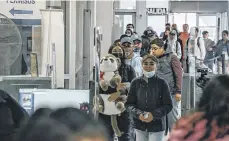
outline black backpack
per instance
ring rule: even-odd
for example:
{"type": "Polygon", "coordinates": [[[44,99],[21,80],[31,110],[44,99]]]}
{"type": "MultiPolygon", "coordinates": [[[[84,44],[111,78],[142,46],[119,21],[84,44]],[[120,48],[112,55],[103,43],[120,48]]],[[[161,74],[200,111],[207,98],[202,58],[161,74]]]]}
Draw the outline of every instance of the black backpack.
{"type": "MultiPolygon", "coordinates": [[[[197,41],[197,45],[201,52],[200,43],[200,37],[198,37],[197,41]]],[[[187,47],[188,46],[189,40],[190,39],[189,37],[186,43],[187,47]]]]}

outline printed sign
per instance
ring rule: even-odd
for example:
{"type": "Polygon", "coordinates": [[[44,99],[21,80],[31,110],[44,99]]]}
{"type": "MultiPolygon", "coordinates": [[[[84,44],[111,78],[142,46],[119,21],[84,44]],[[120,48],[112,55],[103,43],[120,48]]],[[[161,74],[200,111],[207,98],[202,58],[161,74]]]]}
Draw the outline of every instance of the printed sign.
{"type": "Polygon", "coordinates": [[[167,13],[167,8],[147,8],[147,14],[150,15],[166,15],[167,13]]]}
{"type": "Polygon", "coordinates": [[[6,0],[4,1],[0,1],[1,9],[0,8],[0,13],[6,16],[11,19],[41,19],[41,16],[40,9],[46,9],[46,1],[36,0],[6,0]]]}

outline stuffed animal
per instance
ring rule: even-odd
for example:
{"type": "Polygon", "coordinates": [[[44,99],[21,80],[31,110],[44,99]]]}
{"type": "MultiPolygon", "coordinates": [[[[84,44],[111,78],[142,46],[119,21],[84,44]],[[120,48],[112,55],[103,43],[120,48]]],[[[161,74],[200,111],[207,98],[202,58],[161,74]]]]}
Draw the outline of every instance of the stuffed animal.
{"type": "Polygon", "coordinates": [[[95,97],[94,98],[94,112],[98,112],[105,115],[111,116],[111,123],[114,131],[119,137],[122,134],[119,129],[118,129],[116,116],[121,114],[121,113],[125,111],[124,100],[126,96],[121,95],[121,90],[125,84],[121,84],[121,77],[118,72],[118,59],[114,56],[110,54],[108,54],[101,59],[100,66],[100,80],[99,84],[101,88],[103,91],[103,93],[101,93],[95,97]],[[109,93],[109,88],[114,88],[112,89],[112,93],[109,93]]]}
{"type": "Polygon", "coordinates": [[[105,92],[107,91],[109,87],[117,89],[116,90],[116,92],[108,94],[100,94],[100,98],[96,98],[96,103],[101,103],[98,105],[98,111],[105,114],[112,115],[111,113],[115,114],[119,113],[119,114],[125,110],[124,105],[123,98],[119,98],[124,96],[121,96],[120,88],[124,86],[123,85],[121,82],[121,77],[118,73],[118,60],[114,55],[108,54],[101,59],[100,66],[100,82],[99,82],[101,89],[105,92]],[[104,105],[107,105],[107,109],[109,109],[109,107],[113,107],[111,105],[109,106],[106,104],[107,102],[111,104],[111,102],[114,103],[118,111],[116,111],[116,109],[111,110],[106,110],[104,109],[104,105]]]}
{"type": "Polygon", "coordinates": [[[103,91],[107,91],[109,86],[113,88],[116,88],[121,82],[121,76],[117,73],[118,67],[118,62],[116,57],[110,54],[106,56],[101,59],[100,66],[100,74],[101,72],[100,77],[100,85],[103,91]]]}

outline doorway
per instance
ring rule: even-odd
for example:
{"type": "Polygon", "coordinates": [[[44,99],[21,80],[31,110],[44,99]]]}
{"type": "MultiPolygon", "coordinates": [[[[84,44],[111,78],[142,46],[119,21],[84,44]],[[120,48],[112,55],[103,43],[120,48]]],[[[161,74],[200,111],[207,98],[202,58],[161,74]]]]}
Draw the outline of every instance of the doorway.
{"type": "Polygon", "coordinates": [[[160,32],[164,32],[165,28],[166,18],[167,15],[155,15],[151,16],[148,16],[148,26],[150,26],[156,31],[158,36],[162,33],[160,32]]]}
{"type": "Polygon", "coordinates": [[[113,41],[115,41],[115,40],[120,38],[121,35],[125,33],[126,27],[126,25],[132,23],[130,24],[136,25],[136,18],[135,20],[136,15],[135,12],[115,12],[114,20],[113,29],[113,41]]]}

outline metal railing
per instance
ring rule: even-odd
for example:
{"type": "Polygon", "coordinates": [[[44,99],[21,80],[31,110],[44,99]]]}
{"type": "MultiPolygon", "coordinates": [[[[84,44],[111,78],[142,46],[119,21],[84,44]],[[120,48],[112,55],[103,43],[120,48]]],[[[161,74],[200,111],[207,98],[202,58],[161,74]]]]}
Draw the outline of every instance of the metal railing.
{"type": "MultiPolygon", "coordinates": [[[[196,108],[196,104],[200,97],[201,97],[202,89],[196,85],[196,75],[197,77],[196,72],[197,69],[195,68],[196,69],[194,73],[195,73],[195,74],[191,73],[184,73],[183,77],[182,90],[182,99],[181,103],[182,107],[182,115],[183,115],[189,112],[193,109],[196,108]]],[[[225,62],[225,54],[222,54],[222,55],[212,58],[206,61],[205,59],[204,63],[213,62],[215,62],[217,65],[217,60],[218,62],[219,58],[222,63],[222,74],[225,74],[226,72],[225,67],[226,69],[225,62]]],[[[204,61],[200,59],[198,59],[195,57],[194,57],[196,61],[204,61]]],[[[217,75],[216,73],[215,75],[217,75]]]]}

